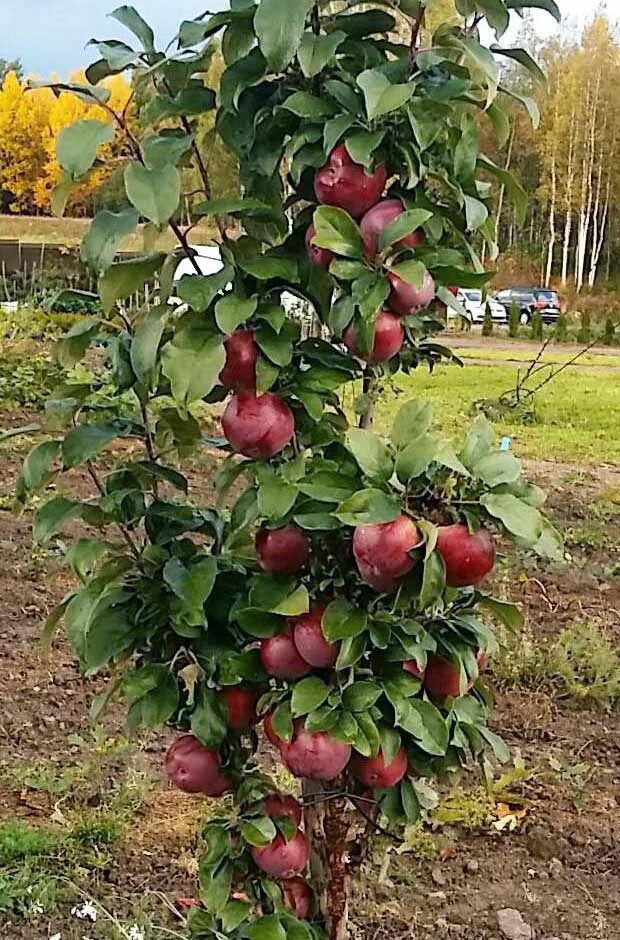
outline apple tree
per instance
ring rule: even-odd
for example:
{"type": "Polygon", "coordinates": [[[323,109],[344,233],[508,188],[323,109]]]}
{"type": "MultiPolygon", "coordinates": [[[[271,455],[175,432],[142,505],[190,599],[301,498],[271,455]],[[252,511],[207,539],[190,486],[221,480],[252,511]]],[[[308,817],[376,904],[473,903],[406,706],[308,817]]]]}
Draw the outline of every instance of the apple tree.
{"type": "MultiPolygon", "coordinates": [[[[107,690],[92,703],[95,720],[113,698],[127,704],[129,728],[169,726],[179,732],[165,759],[166,772],[179,789],[223,800],[220,815],[205,826],[198,907],[188,919],[193,937],[259,940],[341,940],[346,937],[350,877],[376,827],[392,830],[420,818],[435,800],[433,784],[468,764],[507,759],[505,744],[487,726],[490,698],[481,674],[498,646],[492,624],[519,625],[519,612],[480,586],[494,566],[498,537],[551,557],[561,552],[560,539],[541,511],[545,494],[522,478],[519,460],[497,448],[492,426],[478,417],[455,445],[436,432],[431,406],[418,398],[404,403],[384,435],[371,430],[373,409],[395,376],[451,359],[451,351],[436,341],[458,286],[483,288],[492,276],[479,254],[495,259],[492,184],[503,184],[522,214],[526,196],[516,179],[479,151],[479,122],[490,121],[502,142],[509,135],[501,63],[516,61],[538,78],[541,71],[526,51],[500,45],[513,13],[535,6],[557,15],[554,0],[455,0],[460,22],[441,25],[427,38],[425,18],[434,0],[387,0],[365,3],[294,0],[231,0],[229,9],[183,22],[174,43],[159,51],[151,28],[131,6],[112,14],[132,38],[92,40],[98,54],[83,85],[56,85],[106,109],[111,122],[82,120],[59,136],[58,152],[64,175],[53,197],[57,207],[97,163],[99,146],[118,134],[125,154],[126,209],[96,215],[83,241],[82,259],[98,277],[103,315],[78,322],[57,345],[56,356],[68,373],[48,404],[48,435],[26,458],[17,488],[22,505],[81,467],[92,493],[53,495],[35,512],[35,538],[45,544],[72,523],[67,559],[77,583],[47,622],[48,635],[62,621],[85,675],[108,674],[107,690]],[[196,120],[212,110],[218,136],[239,166],[241,196],[224,200],[213,198],[207,161],[195,139],[196,120]],[[210,219],[220,243],[221,270],[205,275],[191,245],[193,225],[210,219]],[[131,70],[138,122],[111,110],[103,79],[131,70]],[[281,793],[256,755],[262,745],[301,782],[300,795],[281,793]],[[144,253],[117,261],[117,248],[143,222],[144,253]],[[200,479],[206,448],[221,452],[215,481],[200,479]],[[213,54],[224,57],[219,88],[209,88],[205,79],[213,54]],[[303,331],[290,296],[310,306],[315,327],[303,331]],[[155,250],[156,235],[170,229],[178,246],[169,252],[155,250]],[[147,284],[156,284],[142,308],[125,303],[147,284]],[[195,270],[174,284],[174,272],[184,256],[195,270]],[[214,414],[221,416],[221,435],[207,431],[214,414]],[[187,192],[186,180],[197,175],[201,192],[187,192]]],[[[521,99],[535,119],[535,103],[521,99]]]]}

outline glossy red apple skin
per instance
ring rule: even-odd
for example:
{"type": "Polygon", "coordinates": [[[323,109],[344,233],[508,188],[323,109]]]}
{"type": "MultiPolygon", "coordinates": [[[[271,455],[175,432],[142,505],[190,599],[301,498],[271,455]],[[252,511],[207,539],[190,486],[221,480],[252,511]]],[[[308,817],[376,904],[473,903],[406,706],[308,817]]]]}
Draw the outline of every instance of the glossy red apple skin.
{"type": "Polygon", "coordinates": [[[380,593],[392,593],[397,589],[402,579],[415,565],[415,559],[409,554],[411,550],[420,544],[420,535],[416,526],[408,516],[403,515],[394,521],[389,523],[367,525],[356,528],[353,539],[353,551],[359,572],[364,581],[380,593]]]}
{"type": "Polygon", "coordinates": [[[417,678],[423,679],[425,674],[425,670],[420,668],[416,660],[410,660],[403,663],[403,670],[407,672],[417,678]]]}
{"type": "Polygon", "coordinates": [[[311,224],[308,229],[305,238],[305,246],[308,257],[311,263],[325,269],[329,269],[330,264],[335,257],[334,253],[328,249],[322,248],[312,243],[316,232],[315,226],[311,224]]]}
{"type": "Polygon", "coordinates": [[[438,531],[437,549],[444,561],[446,569],[446,583],[451,587],[461,587],[477,585],[493,569],[495,562],[495,549],[491,536],[483,527],[471,535],[468,528],[464,523],[441,527],[438,531]]]}
{"type": "Polygon", "coordinates": [[[272,877],[288,879],[300,874],[307,865],[309,854],[307,841],[305,836],[299,829],[293,839],[287,842],[280,832],[269,845],[262,847],[251,847],[252,857],[256,865],[272,877]]]}
{"type": "Polygon", "coordinates": [[[436,289],[434,279],[430,273],[426,271],[421,289],[416,289],[397,275],[390,271],[388,278],[391,290],[388,302],[391,310],[402,315],[408,315],[417,313],[427,308],[435,297],[436,289]]]}
{"type": "Polygon", "coordinates": [[[351,756],[351,745],[338,741],[325,732],[309,732],[305,730],[303,718],[295,723],[295,731],[291,743],[287,744],[280,748],[283,761],[294,776],[316,780],[333,780],[346,768],[351,756]]]}
{"type": "Polygon", "coordinates": [[[256,707],[259,697],[258,693],[250,690],[236,687],[224,688],[220,693],[220,698],[226,706],[228,727],[234,730],[248,730],[257,722],[258,718],[256,711],[256,707]]]}
{"type": "MultiPolygon", "coordinates": [[[[401,201],[397,199],[387,199],[381,201],[371,208],[363,217],[360,224],[360,229],[364,243],[366,260],[374,261],[379,251],[379,244],[381,235],[385,228],[399,217],[405,210],[401,201]]],[[[397,242],[397,246],[414,248],[419,246],[424,242],[423,234],[420,230],[416,230],[397,242]]]]}
{"type": "Polygon", "coordinates": [[[322,628],[322,621],[325,608],[317,607],[305,615],[290,620],[289,624],[293,627],[295,645],[301,657],[314,668],[328,668],[335,665],[340,647],[339,643],[329,643],[325,638],[322,628]]]}
{"type": "Polygon", "coordinates": [[[395,356],[402,348],[405,336],[404,328],[399,317],[388,310],[381,310],[376,318],[372,350],[369,354],[361,352],[358,346],[355,326],[352,322],[343,333],[343,342],[351,354],[372,364],[387,361],[395,356]]]}
{"type": "Polygon", "coordinates": [[[304,568],[308,560],[310,548],[310,541],[304,532],[297,526],[292,523],[282,528],[273,530],[262,528],[256,534],[255,545],[258,564],[263,571],[269,573],[294,573],[304,568]]]}
{"type": "Polygon", "coordinates": [[[437,655],[430,655],[424,677],[424,685],[427,690],[437,697],[444,698],[449,696],[457,698],[468,690],[461,688],[459,666],[437,655]]]}
{"type": "Polygon", "coordinates": [[[301,657],[295,645],[292,628],[288,627],[283,631],[275,636],[262,641],[260,651],[261,662],[267,674],[276,678],[292,680],[307,675],[312,671],[312,667],[301,657]]]}
{"type": "Polygon", "coordinates": [[[377,167],[372,174],[368,174],[363,166],[354,162],[349,155],[346,147],[343,143],[333,151],[327,163],[315,175],[315,191],[317,199],[321,204],[342,208],[355,218],[359,218],[378,202],[383,192],[387,179],[387,171],[383,165],[377,167]]]}
{"type": "Polygon", "coordinates": [[[407,772],[407,755],[403,747],[401,748],[390,763],[386,763],[382,751],[375,757],[365,757],[356,753],[351,760],[351,770],[355,778],[361,783],[370,788],[381,788],[392,787],[401,781],[407,772]]]}
{"type": "Polygon", "coordinates": [[[295,822],[296,826],[300,826],[302,819],[302,808],[298,801],[291,794],[274,793],[266,796],[263,802],[263,808],[265,815],[272,819],[276,819],[286,817],[291,819],[295,822]]]}
{"type": "Polygon", "coordinates": [[[256,387],[256,365],[259,353],[259,349],[254,339],[253,331],[248,329],[236,330],[225,342],[226,358],[225,365],[219,377],[219,381],[224,388],[236,391],[254,391],[256,387]]]}
{"type": "Polygon", "coordinates": [[[276,395],[268,391],[257,397],[252,391],[242,391],[232,396],[225,410],[222,420],[222,425],[225,436],[235,451],[253,459],[266,460],[281,452],[293,438],[295,430],[294,417],[288,405],[276,395]]]}
{"type": "Polygon", "coordinates": [[[220,772],[221,760],[217,751],[207,749],[192,735],[184,735],[176,740],[168,750],[165,759],[165,767],[169,778],[177,788],[187,793],[196,794],[200,793],[214,797],[219,796],[231,789],[231,782],[220,772]]]}
{"type": "Polygon", "coordinates": [[[280,883],[280,887],[282,891],[284,905],[289,909],[300,919],[304,920],[309,918],[311,913],[314,896],[312,889],[304,879],[298,877],[285,880],[280,883]]]}

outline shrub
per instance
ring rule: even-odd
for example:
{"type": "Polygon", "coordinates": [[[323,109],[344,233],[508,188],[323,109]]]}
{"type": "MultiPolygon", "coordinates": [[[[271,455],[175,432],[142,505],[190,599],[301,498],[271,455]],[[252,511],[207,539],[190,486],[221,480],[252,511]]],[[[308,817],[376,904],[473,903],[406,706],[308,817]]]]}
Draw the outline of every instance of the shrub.
{"type": "Polygon", "coordinates": [[[519,310],[514,300],[511,305],[509,317],[509,335],[511,338],[515,338],[519,336],[519,310]]]}
{"type": "Polygon", "coordinates": [[[590,343],[592,339],[591,318],[590,313],[586,311],[582,311],[580,317],[580,329],[577,338],[578,342],[586,345],[590,343]]]}
{"type": "Polygon", "coordinates": [[[530,335],[533,340],[543,340],[543,323],[540,311],[536,310],[533,315],[530,327],[530,335]]]}
{"type": "Polygon", "coordinates": [[[616,325],[611,317],[607,317],[605,324],[605,327],[601,339],[602,344],[608,346],[616,345],[616,325]]]}
{"type": "Polygon", "coordinates": [[[568,328],[566,315],[562,313],[558,318],[555,328],[554,335],[556,342],[563,343],[567,342],[569,338],[568,335],[568,328]]]}
{"type": "Polygon", "coordinates": [[[493,321],[491,312],[489,306],[487,305],[484,316],[482,328],[482,335],[486,337],[487,336],[491,336],[493,332],[493,321]]]}

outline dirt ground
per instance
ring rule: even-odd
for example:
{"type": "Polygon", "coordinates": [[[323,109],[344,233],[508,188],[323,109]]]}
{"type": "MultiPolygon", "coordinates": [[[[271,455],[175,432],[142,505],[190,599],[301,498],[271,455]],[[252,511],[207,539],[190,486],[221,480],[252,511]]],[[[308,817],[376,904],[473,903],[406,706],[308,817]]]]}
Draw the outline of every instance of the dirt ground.
{"type": "MultiPolygon", "coordinates": [[[[372,864],[366,868],[351,910],[355,940],[441,940],[620,940],[620,712],[579,705],[550,682],[534,688],[501,686],[491,672],[498,702],[493,726],[505,736],[522,770],[508,786],[513,796],[495,796],[498,807],[472,824],[475,806],[459,820],[423,830],[424,838],[439,849],[435,858],[423,858],[424,852],[403,851],[380,844],[372,864]]],[[[0,823],[17,818],[41,825],[63,817],[63,798],[45,787],[33,788],[19,769],[50,759],[60,768],[79,764],[84,751],[75,735],[90,741],[86,709],[103,680],[83,680],[63,639],[46,655],[38,646],[42,620],[70,585],[55,553],[32,552],[29,518],[14,519],[6,507],[0,513],[0,771],[0,823]]],[[[606,510],[599,518],[592,507],[618,507],[620,471],[597,471],[540,462],[529,469],[548,490],[557,521],[568,536],[572,560],[566,568],[550,565],[534,568],[531,558],[502,563],[498,586],[526,607],[530,637],[549,644],[568,623],[596,621],[620,644],[619,515],[606,510]]],[[[132,749],[108,760],[104,774],[112,775],[127,762],[156,781],[133,815],[127,835],[82,886],[109,911],[130,919],[147,905],[153,921],[173,933],[154,931],[144,936],[180,936],[181,922],[166,906],[196,894],[194,859],[197,825],[205,804],[166,788],[159,771],[167,735],[143,737],[132,749]]],[[[88,926],[71,915],[69,900],[52,913],[33,917],[0,917],[0,936],[9,940],[46,940],[58,933],[61,940],[94,940],[122,936],[106,916],[88,926]]],[[[17,460],[2,459],[2,495],[10,494],[17,460]]],[[[110,735],[122,734],[116,715],[107,722],[110,735]]],[[[474,778],[461,782],[468,792],[480,793],[474,778]]]]}

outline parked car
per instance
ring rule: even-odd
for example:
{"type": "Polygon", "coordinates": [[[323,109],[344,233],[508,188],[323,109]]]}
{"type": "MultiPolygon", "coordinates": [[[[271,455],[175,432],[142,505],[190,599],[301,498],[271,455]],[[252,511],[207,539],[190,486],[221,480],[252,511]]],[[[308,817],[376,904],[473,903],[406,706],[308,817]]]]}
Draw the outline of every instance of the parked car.
{"type": "Polygon", "coordinates": [[[548,323],[556,322],[561,312],[561,303],[559,294],[555,291],[547,288],[538,287],[510,288],[499,291],[494,298],[505,308],[508,317],[514,303],[519,313],[519,322],[523,325],[529,324],[536,310],[540,312],[543,322],[548,323]]]}
{"type": "MultiPolygon", "coordinates": [[[[504,307],[493,298],[489,296],[486,300],[483,297],[483,293],[480,289],[460,288],[456,294],[456,298],[466,310],[472,323],[482,323],[485,315],[487,302],[490,308],[493,321],[496,322],[505,323],[507,319],[506,311],[504,307]]],[[[453,311],[449,311],[449,315],[452,319],[455,315],[453,311]]]]}

